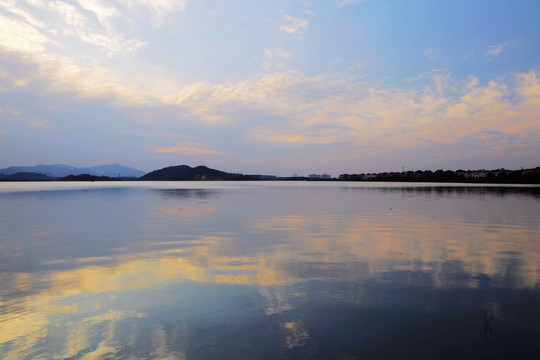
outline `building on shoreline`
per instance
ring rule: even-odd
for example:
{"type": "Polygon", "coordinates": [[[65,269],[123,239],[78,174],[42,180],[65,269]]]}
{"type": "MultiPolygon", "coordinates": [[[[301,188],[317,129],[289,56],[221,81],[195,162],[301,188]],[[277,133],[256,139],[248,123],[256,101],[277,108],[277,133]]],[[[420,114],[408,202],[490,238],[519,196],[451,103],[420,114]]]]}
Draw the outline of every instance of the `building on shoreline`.
{"type": "Polygon", "coordinates": [[[325,174],[320,175],[318,174],[312,174],[308,175],[308,178],[311,179],[331,179],[331,176],[325,173],[325,174]]]}

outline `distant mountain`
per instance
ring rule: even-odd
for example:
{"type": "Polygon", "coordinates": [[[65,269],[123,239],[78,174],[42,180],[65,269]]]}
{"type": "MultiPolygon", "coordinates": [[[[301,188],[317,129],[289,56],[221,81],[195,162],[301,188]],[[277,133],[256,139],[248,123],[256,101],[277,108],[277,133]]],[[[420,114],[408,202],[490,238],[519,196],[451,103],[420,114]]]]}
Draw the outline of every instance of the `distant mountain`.
{"type": "Polygon", "coordinates": [[[0,181],[49,181],[55,179],[53,178],[43,174],[30,172],[19,172],[13,174],[0,176],[0,181]]]}
{"type": "Polygon", "coordinates": [[[41,164],[34,166],[14,166],[4,169],[0,169],[0,173],[7,175],[11,175],[21,172],[31,172],[46,175],[52,178],[61,178],[70,175],[78,175],[87,174],[97,176],[104,176],[117,178],[120,177],[126,177],[137,178],[144,175],[145,172],[132,168],[127,167],[117,164],[103,165],[85,168],[79,168],[67,165],[58,164],[46,165],[41,164]]]}
{"type": "Polygon", "coordinates": [[[2,173],[6,175],[10,175],[22,172],[29,172],[47,175],[47,176],[52,177],[61,177],[69,175],[69,173],[77,168],[72,166],[59,164],[44,165],[40,164],[35,166],[14,166],[3,169],[0,169],[0,173],[2,173]]]}
{"type": "Polygon", "coordinates": [[[193,168],[186,165],[179,165],[164,168],[162,169],[153,171],[139,178],[139,180],[168,181],[185,181],[208,180],[253,180],[254,178],[248,175],[236,174],[229,173],[214,169],[209,168],[205,166],[198,166],[193,168]]]}
{"type": "Polygon", "coordinates": [[[145,172],[132,168],[127,167],[117,164],[112,164],[108,165],[103,165],[86,168],[77,168],[71,172],[71,175],[79,175],[86,174],[98,176],[115,177],[113,178],[124,177],[130,177],[137,178],[142,176],[146,174],[145,172]]]}

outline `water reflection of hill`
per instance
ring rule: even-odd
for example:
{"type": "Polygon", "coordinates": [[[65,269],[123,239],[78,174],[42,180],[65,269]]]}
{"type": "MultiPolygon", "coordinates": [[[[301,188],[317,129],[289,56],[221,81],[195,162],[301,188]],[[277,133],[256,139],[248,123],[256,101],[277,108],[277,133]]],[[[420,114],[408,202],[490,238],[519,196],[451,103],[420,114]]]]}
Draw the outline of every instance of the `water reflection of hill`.
{"type": "Polygon", "coordinates": [[[396,183],[392,183],[387,186],[381,183],[374,183],[373,186],[343,187],[343,191],[363,191],[396,193],[413,194],[464,195],[462,196],[480,195],[494,195],[502,197],[509,195],[519,195],[540,197],[540,186],[525,186],[521,185],[507,186],[500,186],[496,185],[486,186],[463,185],[461,186],[454,184],[443,185],[423,184],[415,184],[411,186],[401,186],[396,183]]]}

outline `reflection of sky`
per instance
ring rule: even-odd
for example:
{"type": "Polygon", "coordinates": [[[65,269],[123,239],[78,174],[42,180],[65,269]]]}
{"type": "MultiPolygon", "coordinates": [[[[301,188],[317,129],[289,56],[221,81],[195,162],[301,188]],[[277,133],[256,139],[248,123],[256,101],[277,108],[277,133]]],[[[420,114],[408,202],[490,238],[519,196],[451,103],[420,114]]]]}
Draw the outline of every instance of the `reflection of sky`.
{"type": "MultiPolygon", "coordinates": [[[[366,306],[395,302],[377,284],[388,284],[392,288],[423,288],[444,291],[500,289],[531,290],[538,289],[540,254],[537,239],[540,232],[537,217],[540,204],[538,197],[527,192],[480,188],[445,190],[323,186],[287,187],[282,184],[208,189],[154,189],[116,188],[6,193],[0,195],[0,244],[1,320],[0,351],[12,358],[32,358],[45,348],[61,357],[97,358],[116,351],[125,343],[132,344],[143,335],[149,337],[153,354],[141,352],[140,358],[182,357],[182,350],[167,348],[170,330],[160,325],[167,308],[185,323],[175,332],[192,332],[188,318],[204,317],[211,323],[231,312],[238,323],[252,312],[269,316],[280,316],[312,304],[328,302],[351,303],[366,306]],[[232,305],[241,301],[241,312],[232,305]]],[[[278,326],[285,348],[293,349],[311,344],[306,319],[290,318],[278,326]]]]}

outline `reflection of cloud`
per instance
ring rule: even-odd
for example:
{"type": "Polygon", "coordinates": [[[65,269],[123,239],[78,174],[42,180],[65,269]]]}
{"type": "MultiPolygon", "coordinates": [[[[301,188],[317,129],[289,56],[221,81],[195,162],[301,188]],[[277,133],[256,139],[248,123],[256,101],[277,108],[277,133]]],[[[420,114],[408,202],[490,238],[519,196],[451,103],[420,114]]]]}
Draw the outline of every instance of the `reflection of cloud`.
{"type": "MultiPolygon", "coordinates": [[[[268,211],[263,207],[244,218],[239,229],[232,228],[225,232],[170,234],[157,231],[164,223],[185,224],[178,221],[186,214],[173,202],[153,207],[149,216],[160,221],[146,223],[144,227],[145,239],[159,240],[143,250],[126,247],[116,256],[82,259],[76,262],[73,268],[54,271],[18,274],[10,286],[14,294],[9,303],[0,304],[5,309],[16,303],[20,308],[0,317],[2,328],[0,343],[15,342],[17,350],[9,351],[12,358],[24,358],[52,331],[50,326],[58,317],[81,316],[81,320],[66,325],[67,342],[63,346],[63,357],[83,356],[97,358],[113,354],[119,350],[116,328],[130,319],[141,319],[144,315],[136,311],[101,311],[100,301],[90,304],[73,303],[73,299],[91,294],[102,300],[104,294],[142,289],[147,291],[187,280],[210,283],[259,285],[261,300],[257,307],[264,315],[288,314],[295,306],[294,295],[286,285],[313,280],[358,284],[364,279],[399,273],[404,274],[421,273],[425,276],[399,278],[415,286],[420,277],[434,287],[477,287],[481,278],[488,278],[493,286],[524,288],[534,287],[538,283],[540,255],[534,240],[538,232],[535,222],[529,229],[514,219],[511,210],[496,206],[486,213],[452,210],[452,216],[438,216],[426,207],[423,212],[413,209],[374,210],[368,202],[355,204],[354,212],[330,215],[315,211],[268,211]]],[[[343,189],[351,202],[359,194],[399,192],[405,200],[422,194],[422,199],[452,201],[470,193],[480,196],[498,193],[464,187],[461,191],[442,188],[426,189],[403,189],[393,188],[365,189],[360,187],[343,189]]],[[[292,348],[309,345],[309,333],[302,321],[288,320],[282,325],[287,347],[292,348]]],[[[173,349],[164,337],[164,329],[153,328],[151,353],[153,357],[183,357],[184,353],[173,349]]],[[[209,218],[220,218],[221,212],[238,210],[223,208],[211,202],[192,209],[203,223],[209,218]]],[[[361,289],[354,288],[356,302],[368,301],[361,296],[361,289]]],[[[177,195],[186,201],[190,195],[181,192],[177,195]]]]}
{"type": "MultiPolygon", "coordinates": [[[[459,261],[468,266],[465,271],[474,274],[480,271],[488,276],[499,273],[501,255],[507,250],[507,238],[520,249],[521,269],[525,286],[534,285],[539,254],[527,231],[517,231],[504,221],[492,232],[484,232],[491,227],[491,218],[478,216],[472,224],[468,218],[457,219],[449,224],[446,218],[434,218],[429,214],[401,213],[395,210],[387,215],[378,217],[376,221],[361,212],[356,216],[348,217],[295,213],[284,216],[262,216],[245,219],[240,233],[215,233],[211,235],[172,235],[154,244],[155,250],[147,250],[143,253],[124,251],[125,255],[114,257],[114,264],[95,266],[95,262],[78,261],[79,268],[57,271],[46,277],[40,275],[39,282],[51,285],[40,291],[48,296],[67,296],[89,291],[102,292],[147,288],[182,279],[206,282],[267,285],[292,283],[300,279],[344,278],[394,270],[388,264],[393,263],[401,269],[440,269],[446,261],[459,261]],[[255,253],[240,251],[245,245],[241,238],[251,236],[272,239],[255,253]],[[482,239],[491,246],[483,248],[476,248],[470,239],[482,239]],[[369,265],[359,272],[358,263],[369,265]],[[283,237],[288,242],[274,241],[283,237]]],[[[177,218],[213,217],[221,213],[219,208],[205,203],[195,206],[161,206],[154,208],[157,218],[165,216],[172,221],[177,218]]],[[[19,280],[22,294],[35,282],[34,275],[28,274],[31,279],[19,280]]],[[[144,230],[150,234],[155,234],[151,227],[144,230]]]]}
{"type": "Polygon", "coordinates": [[[63,353],[63,358],[69,358],[76,357],[80,354],[84,354],[83,359],[100,359],[105,357],[105,355],[111,356],[115,354],[118,349],[120,344],[112,338],[116,335],[114,330],[118,323],[130,318],[141,318],[145,315],[134,312],[125,312],[109,309],[108,312],[101,314],[84,318],[79,322],[68,325],[68,332],[67,339],[63,353]],[[97,344],[97,347],[93,347],[97,344]]]}
{"type": "Polygon", "coordinates": [[[0,354],[7,355],[2,359],[13,359],[13,360],[32,357],[34,346],[47,335],[47,327],[50,323],[46,315],[41,312],[28,311],[21,313],[12,315],[6,314],[0,315],[0,326],[2,330],[0,332],[0,354]],[[12,342],[12,346],[10,346],[13,350],[8,353],[2,349],[9,347],[8,342],[12,342]]]}
{"type": "Polygon", "coordinates": [[[260,287],[259,291],[262,299],[264,299],[264,303],[262,304],[263,310],[266,315],[274,315],[284,313],[289,311],[293,308],[289,300],[289,294],[281,288],[277,287],[271,287],[263,286],[265,287],[260,287]]]}
{"type": "Polygon", "coordinates": [[[170,347],[167,340],[168,335],[166,331],[160,327],[155,327],[152,332],[152,345],[153,349],[151,355],[151,359],[168,360],[179,360],[188,359],[184,352],[172,349],[170,347]]]}
{"type": "MultiPolygon", "coordinates": [[[[217,209],[213,206],[209,204],[198,204],[196,207],[192,205],[188,206],[180,207],[163,207],[155,209],[160,211],[168,217],[175,217],[179,219],[198,218],[204,215],[205,216],[213,215],[218,213],[217,209]]],[[[175,196],[169,192],[165,195],[168,196],[175,196]]]]}
{"type": "Polygon", "coordinates": [[[301,346],[305,346],[309,340],[310,336],[308,331],[305,327],[301,320],[297,320],[299,321],[285,323],[283,326],[287,331],[286,340],[285,338],[286,343],[285,346],[289,349],[301,346]]]}
{"type": "Polygon", "coordinates": [[[296,231],[306,227],[310,220],[305,217],[297,215],[290,215],[283,217],[274,217],[258,219],[254,220],[250,223],[245,226],[252,231],[262,232],[285,231],[296,231]]]}

